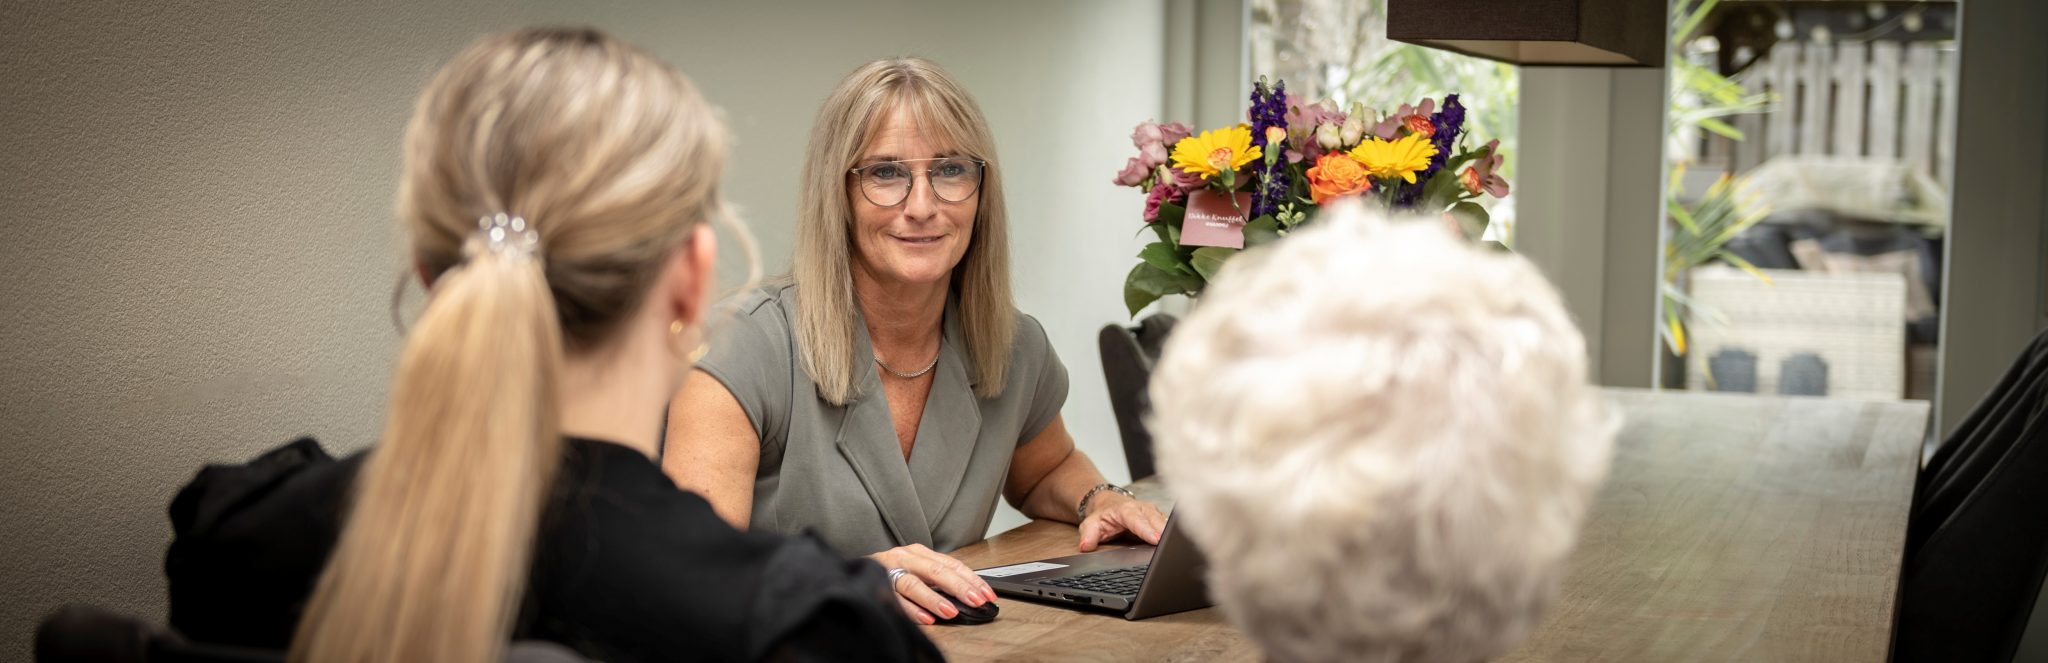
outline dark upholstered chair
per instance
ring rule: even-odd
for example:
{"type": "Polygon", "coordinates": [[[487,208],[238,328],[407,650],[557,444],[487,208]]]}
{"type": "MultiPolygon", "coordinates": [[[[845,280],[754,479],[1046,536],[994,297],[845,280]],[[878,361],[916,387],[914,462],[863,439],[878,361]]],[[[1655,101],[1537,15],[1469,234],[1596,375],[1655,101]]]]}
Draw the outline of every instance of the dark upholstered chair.
{"type": "Polygon", "coordinates": [[[35,644],[35,660],[39,663],[284,663],[283,652],[206,645],[188,642],[167,630],[134,617],[90,606],[68,605],[45,618],[37,630],[35,644]]]}
{"type": "Polygon", "coordinates": [[[2048,331],[2038,337],[1932,457],[1919,478],[1909,526],[1893,660],[1906,663],[1925,661],[2011,661],[2026,629],[2048,566],[2048,463],[2048,331]]]}
{"type": "Polygon", "coordinates": [[[1178,320],[1167,313],[1146,317],[1134,327],[1112,324],[1103,327],[1098,336],[1102,362],[1112,407],[1115,414],[1132,480],[1141,479],[1155,474],[1151,437],[1142,420],[1150,411],[1149,395],[1146,389],[1153,366],[1159,357],[1167,335],[1178,320]]]}
{"type": "MultiPolygon", "coordinates": [[[[134,617],[90,606],[71,605],[61,608],[43,620],[36,633],[34,657],[37,663],[282,663],[287,659],[283,652],[192,643],[165,629],[134,617]]],[[[508,649],[505,660],[509,663],[588,663],[587,659],[560,645],[535,641],[516,642],[508,649]]]]}

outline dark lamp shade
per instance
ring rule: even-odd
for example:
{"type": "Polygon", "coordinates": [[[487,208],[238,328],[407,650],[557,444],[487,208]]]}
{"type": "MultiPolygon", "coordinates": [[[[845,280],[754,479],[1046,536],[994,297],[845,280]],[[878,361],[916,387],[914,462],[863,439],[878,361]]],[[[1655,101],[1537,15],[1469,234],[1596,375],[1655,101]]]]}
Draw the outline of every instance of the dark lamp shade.
{"type": "Polygon", "coordinates": [[[1391,39],[1524,66],[1663,67],[1667,47],[1666,0],[1387,0],[1387,36],[1391,39]]]}

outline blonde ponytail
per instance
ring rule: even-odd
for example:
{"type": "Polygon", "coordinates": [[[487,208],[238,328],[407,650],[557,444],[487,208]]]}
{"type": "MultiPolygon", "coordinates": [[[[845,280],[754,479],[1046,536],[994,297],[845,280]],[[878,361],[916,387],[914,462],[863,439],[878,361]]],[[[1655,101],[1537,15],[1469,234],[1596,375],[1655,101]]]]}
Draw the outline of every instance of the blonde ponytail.
{"type": "Polygon", "coordinates": [[[296,662],[423,661],[477,663],[502,659],[526,590],[539,524],[563,456],[558,380],[566,357],[601,349],[632,316],[665,264],[695,226],[721,214],[717,190],[725,153],[725,129],[684,76],[644,53],[589,29],[533,29],[484,38],[454,58],[428,87],[406,132],[406,166],[396,207],[411,239],[414,264],[432,277],[431,296],[401,353],[381,440],[359,470],[346,523],[296,630],[289,657],[296,662]],[[480,216],[522,215],[526,244],[495,246],[478,226],[480,216]]]}
{"type": "Polygon", "coordinates": [[[412,331],[397,369],[381,441],[362,468],[349,520],[306,613],[290,654],[293,661],[490,661],[500,659],[527,578],[535,528],[561,455],[556,394],[563,352],[552,297],[536,259],[484,249],[437,280],[432,301],[412,331]],[[350,610],[350,606],[387,606],[392,610],[350,610]]]}

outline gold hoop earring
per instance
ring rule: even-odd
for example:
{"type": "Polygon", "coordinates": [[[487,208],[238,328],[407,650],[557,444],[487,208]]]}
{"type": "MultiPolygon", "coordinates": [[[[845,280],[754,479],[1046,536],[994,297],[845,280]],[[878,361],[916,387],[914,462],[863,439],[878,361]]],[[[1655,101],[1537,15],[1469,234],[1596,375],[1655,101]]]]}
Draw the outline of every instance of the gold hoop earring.
{"type": "Polygon", "coordinates": [[[686,359],[688,363],[695,364],[708,354],[709,348],[708,343],[700,343],[697,348],[691,351],[686,359]]]}

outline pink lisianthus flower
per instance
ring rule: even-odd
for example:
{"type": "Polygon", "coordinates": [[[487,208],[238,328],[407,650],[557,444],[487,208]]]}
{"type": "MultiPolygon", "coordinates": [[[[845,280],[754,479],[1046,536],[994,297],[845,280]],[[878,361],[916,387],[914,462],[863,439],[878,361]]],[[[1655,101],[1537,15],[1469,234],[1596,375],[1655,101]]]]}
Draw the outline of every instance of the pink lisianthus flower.
{"type": "Polygon", "coordinates": [[[1155,180],[1155,184],[1147,195],[1143,217],[1147,223],[1156,222],[1159,206],[1164,203],[1182,203],[1186,200],[1188,193],[1204,186],[1205,181],[1199,173],[1191,173],[1177,168],[1167,167],[1155,180]]]}
{"type": "Polygon", "coordinates": [[[1163,125],[1150,121],[1137,125],[1131,137],[1133,143],[1140,151],[1140,161],[1143,167],[1148,169],[1168,163],[1172,147],[1181,140],[1189,136],[1192,132],[1186,125],[1176,122],[1163,125]]]}
{"type": "Polygon", "coordinates": [[[1120,186],[1136,187],[1141,185],[1151,172],[1151,168],[1147,167],[1138,157],[1129,158],[1126,165],[1113,181],[1120,186]]]}
{"type": "Polygon", "coordinates": [[[1144,220],[1147,224],[1157,222],[1160,208],[1164,204],[1170,202],[1179,202],[1185,199],[1186,193],[1169,182],[1162,181],[1155,185],[1147,195],[1143,215],[1144,220]]]}
{"type": "Polygon", "coordinates": [[[1177,143],[1193,135],[1192,128],[1183,123],[1177,122],[1159,125],[1163,145],[1170,150],[1177,143]]]}
{"type": "Polygon", "coordinates": [[[1148,167],[1167,163],[1170,155],[1169,149],[1162,143],[1154,143],[1142,147],[1140,153],[1141,166],[1148,167]]]}
{"type": "Polygon", "coordinates": [[[1151,144],[1157,144],[1163,142],[1163,134],[1158,124],[1152,121],[1146,121],[1136,126],[1131,137],[1133,145],[1141,150],[1151,144]]]}

